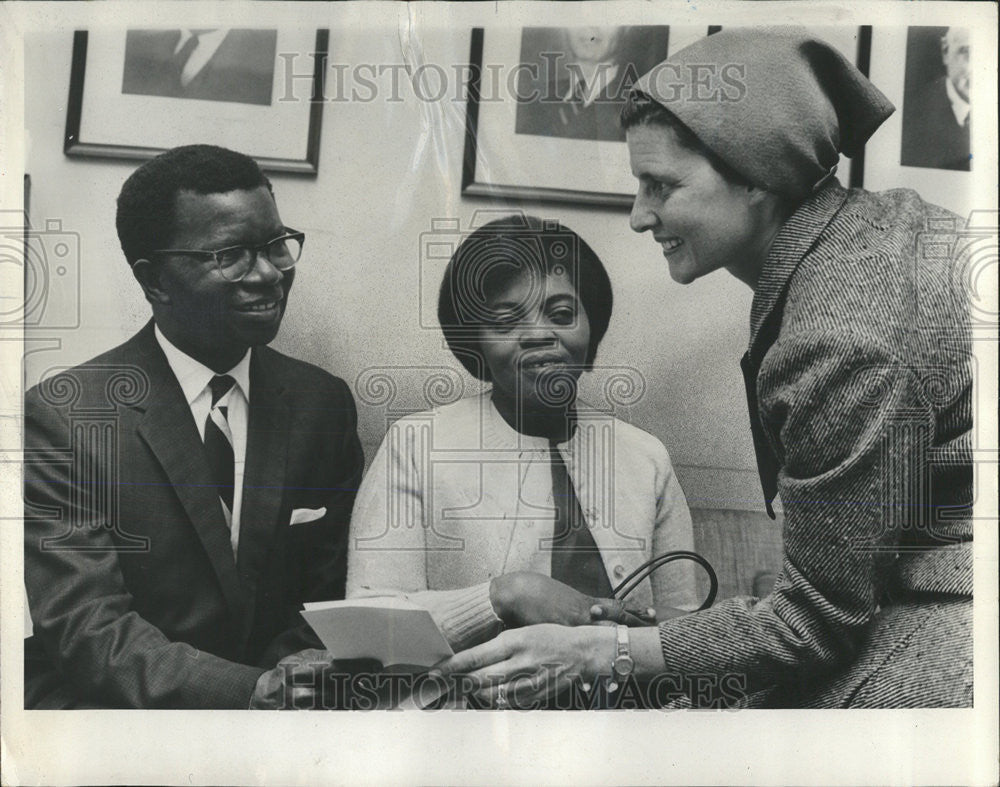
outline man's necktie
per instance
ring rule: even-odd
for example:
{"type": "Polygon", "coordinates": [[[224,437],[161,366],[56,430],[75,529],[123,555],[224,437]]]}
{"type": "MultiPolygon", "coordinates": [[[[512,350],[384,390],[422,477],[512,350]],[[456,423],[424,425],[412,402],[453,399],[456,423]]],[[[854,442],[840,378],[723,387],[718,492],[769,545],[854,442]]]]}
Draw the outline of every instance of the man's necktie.
{"type": "Polygon", "coordinates": [[[235,460],[231,432],[227,418],[227,407],[218,405],[219,401],[229,392],[235,383],[234,379],[227,375],[215,375],[209,383],[212,395],[212,406],[205,423],[204,438],[206,452],[213,479],[221,499],[231,514],[233,509],[234,491],[234,472],[235,460]]]}
{"type": "Polygon", "coordinates": [[[550,446],[550,459],[553,488],[553,497],[556,510],[555,530],[551,548],[551,577],[589,596],[611,598],[612,590],[600,553],[585,519],[565,464],[556,446],[553,442],[550,446]]]}

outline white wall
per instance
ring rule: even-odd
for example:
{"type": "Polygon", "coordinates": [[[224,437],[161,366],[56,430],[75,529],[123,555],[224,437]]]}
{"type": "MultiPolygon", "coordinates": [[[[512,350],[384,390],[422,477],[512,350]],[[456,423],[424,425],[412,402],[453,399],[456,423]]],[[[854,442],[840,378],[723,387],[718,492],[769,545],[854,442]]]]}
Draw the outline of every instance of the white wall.
{"type": "MultiPolygon", "coordinates": [[[[419,329],[420,241],[435,217],[456,217],[465,225],[477,209],[503,207],[459,196],[466,108],[450,99],[434,104],[419,102],[405,89],[403,103],[328,103],[324,109],[319,176],[314,179],[272,176],[283,221],[307,233],[306,249],[276,348],[327,368],[352,383],[368,366],[458,365],[444,348],[438,331],[419,329]]],[[[547,204],[525,204],[526,211],[558,219],[581,234],[605,261],[615,287],[616,309],[597,362],[636,367],[647,380],[647,395],[622,415],[664,440],[693,507],[762,508],[738,362],[747,341],[751,291],[722,272],[684,288],[671,281],[659,250],[650,239],[630,232],[626,212],[547,204]]],[[[61,346],[27,353],[25,381],[32,385],[51,367],[79,362],[128,338],[148,319],[148,308],[121,255],[114,227],[115,198],[133,163],[65,157],[61,152],[70,69],[72,32],[31,34],[26,49],[28,168],[32,180],[31,217],[35,228],[59,218],[65,230],[79,233],[81,245],[81,324],[78,330],[56,332],[61,346]]],[[[343,37],[331,29],[331,57],[342,64],[400,62],[399,39],[383,33],[343,37]]],[[[464,63],[469,55],[469,30],[423,29],[418,39],[425,62],[464,63]]],[[[362,437],[369,460],[386,427],[382,412],[359,401],[362,437]]]]}

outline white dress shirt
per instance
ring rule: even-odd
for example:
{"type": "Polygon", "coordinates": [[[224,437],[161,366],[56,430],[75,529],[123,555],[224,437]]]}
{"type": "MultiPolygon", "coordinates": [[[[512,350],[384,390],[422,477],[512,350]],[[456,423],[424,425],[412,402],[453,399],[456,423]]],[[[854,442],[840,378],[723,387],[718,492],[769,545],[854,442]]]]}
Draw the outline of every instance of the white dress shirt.
{"type": "MultiPolygon", "coordinates": [[[[218,29],[199,34],[197,44],[186,61],[181,72],[180,79],[182,86],[187,87],[205,66],[219,48],[228,33],[228,29],[218,29]]],[[[182,29],[180,39],[175,47],[174,55],[177,55],[186,43],[194,35],[190,29],[182,29]]]]}
{"type": "Polygon", "coordinates": [[[601,63],[596,65],[590,74],[582,74],[582,67],[570,69],[570,88],[562,99],[568,102],[574,100],[577,94],[578,86],[582,87],[582,93],[581,97],[583,106],[588,108],[596,100],[617,75],[620,67],[616,64],[601,63]]]}
{"type": "Polygon", "coordinates": [[[958,125],[963,127],[970,112],[970,103],[960,96],[950,80],[946,78],[945,83],[946,93],[950,103],[952,111],[958,125]]]}
{"type": "MultiPolygon", "coordinates": [[[[220,503],[229,526],[234,557],[238,554],[238,547],[248,424],[248,414],[250,390],[249,379],[250,352],[249,348],[242,359],[226,373],[235,380],[235,385],[220,400],[218,404],[227,407],[227,419],[231,435],[235,461],[234,480],[233,511],[229,512],[224,504],[220,503]]],[[[154,329],[156,338],[184,394],[200,437],[204,440],[205,423],[211,409],[211,391],[209,384],[216,373],[180,350],[169,341],[156,325],[154,329]]]]}

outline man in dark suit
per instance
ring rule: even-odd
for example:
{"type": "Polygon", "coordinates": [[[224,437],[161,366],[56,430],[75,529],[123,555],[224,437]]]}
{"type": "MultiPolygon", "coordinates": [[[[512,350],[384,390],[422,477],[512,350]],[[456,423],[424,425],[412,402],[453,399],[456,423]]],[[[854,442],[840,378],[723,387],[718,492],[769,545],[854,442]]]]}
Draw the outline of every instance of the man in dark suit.
{"type": "Polygon", "coordinates": [[[197,145],[173,149],[144,164],[126,180],[118,199],[117,230],[125,255],[152,308],[153,319],[125,344],[42,382],[27,393],[25,403],[25,581],[35,635],[26,642],[25,704],[27,708],[102,707],[244,708],[311,707],[344,701],[325,695],[330,673],[361,665],[336,664],[298,614],[303,602],[343,597],[348,518],[363,468],[353,398],[345,383],[318,368],[265,347],[279,331],[304,237],[281,223],[269,182],[251,158],[221,148],[197,145]]]}
{"type": "Polygon", "coordinates": [[[968,30],[952,27],[941,37],[941,54],[946,73],[923,87],[904,107],[901,159],[901,165],[966,171],[970,171],[970,83],[968,30]]]}
{"type": "Polygon", "coordinates": [[[186,29],[182,30],[127,30],[122,88],[123,93],[267,105],[271,104],[276,52],[277,31],[273,30],[233,29],[186,29]]]}

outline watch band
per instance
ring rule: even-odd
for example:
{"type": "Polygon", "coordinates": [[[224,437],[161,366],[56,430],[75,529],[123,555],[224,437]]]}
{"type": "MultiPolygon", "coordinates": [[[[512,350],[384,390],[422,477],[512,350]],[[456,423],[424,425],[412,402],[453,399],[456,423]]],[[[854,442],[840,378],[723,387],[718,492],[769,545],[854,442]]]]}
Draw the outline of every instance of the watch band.
{"type": "Polygon", "coordinates": [[[625,682],[634,670],[634,661],[631,656],[630,650],[629,627],[620,624],[616,626],[617,634],[616,655],[612,663],[612,679],[608,687],[609,691],[616,691],[621,683],[625,682]]]}

